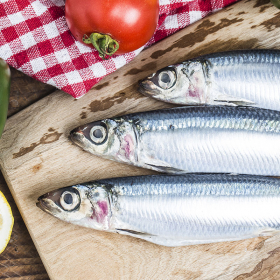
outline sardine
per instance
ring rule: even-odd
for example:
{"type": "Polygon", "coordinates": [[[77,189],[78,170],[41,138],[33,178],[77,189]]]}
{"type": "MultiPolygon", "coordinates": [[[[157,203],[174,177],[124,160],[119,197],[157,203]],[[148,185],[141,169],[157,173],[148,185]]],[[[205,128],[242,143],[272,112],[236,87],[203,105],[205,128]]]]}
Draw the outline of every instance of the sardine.
{"type": "Polygon", "coordinates": [[[74,142],[90,153],[109,159],[161,172],[178,174],[183,173],[229,173],[263,175],[280,175],[280,112],[249,107],[209,106],[192,106],[132,114],[90,123],[74,129],[71,133],[71,137],[74,142]]]}
{"type": "Polygon", "coordinates": [[[50,192],[38,198],[37,206],[48,213],[64,221],[89,228],[128,235],[166,246],[178,246],[237,240],[275,234],[280,228],[280,179],[257,176],[213,174],[189,174],[187,175],[161,175],[118,178],[108,179],[71,186],[50,192]]]}
{"type": "Polygon", "coordinates": [[[275,110],[280,110],[280,85],[279,81],[280,73],[280,50],[240,50],[206,55],[164,68],[151,75],[139,83],[139,90],[144,94],[163,101],[172,103],[190,105],[208,104],[209,105],[237,105],[252,106],[275,110]]]}

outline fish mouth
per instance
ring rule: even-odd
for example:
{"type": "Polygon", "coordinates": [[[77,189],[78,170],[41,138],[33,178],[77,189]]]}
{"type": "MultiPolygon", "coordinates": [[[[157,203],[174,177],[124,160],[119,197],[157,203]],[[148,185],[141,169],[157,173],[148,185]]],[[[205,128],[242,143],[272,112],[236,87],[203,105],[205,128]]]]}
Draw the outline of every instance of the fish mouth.
{"type": "Polygon", "coordinates": [[[70,133],[70,135],[69,135],[72,142],[81,147],[83,147],[83,145],[85,137],[81,127],[80,127],[73,129],[70,133]]]}
{"type": "Polygon", "coordinates": [[[159,94],[160,94],[160,92],[156,87],[153,82],[148,79],[143,79],[145,80],[140,80],[138,83],[138,91],[144,95],[148,97],[155,96],[159,94]]]}
{"type": "Polygon", "coordinates": [[[43,211],[51,215],[53,215],[52,208],[50,205],[50,204],[46,198],[44,196],[46,195],[44,195],[38,198],[38,202],[36,202],[36,206],[42,210],[43,211]]]}
{"type": "Polygon", "coordinates": [[[58,214],[62,211],[59,206],[60,204],[60,198],[62,193],[68,187],[64,188],[63,188],[49,192],[43,195],[38,198],[38,203],[37,201],[36,206],[45,212],[52,215],[56,216],[56,214],[58,214]]]}
{"type": "Polygon", "coordinates": [[[36,206],[42,210],[44,211],[44,209],[39,200],[37,203],[36,201],[36,206]]]}

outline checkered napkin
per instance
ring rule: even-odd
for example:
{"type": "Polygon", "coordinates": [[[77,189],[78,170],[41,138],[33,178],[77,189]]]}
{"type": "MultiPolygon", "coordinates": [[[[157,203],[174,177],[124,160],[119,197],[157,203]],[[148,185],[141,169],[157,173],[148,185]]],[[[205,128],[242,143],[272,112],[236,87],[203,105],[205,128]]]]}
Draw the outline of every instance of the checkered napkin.
{"type": "MultiPolygon", "coordinates": [[[[38,80],[56,87],[70,94],[76,98],[83,96],[89,89],[104,77],[132,60],[143,48],[133,52],[118,56],[114,56],[108,60],[102,61],[97,52],[91,48],[75,40],[71,34],[66,23],[63,0],[0,0],[0,57],[7,61],[10,65],[38,80]]],[[[145,47],[147,47],[198,20],[210,13],[230,4],[238,0],[194,0],[190,3],[185,0],[160,0],[160,15],[158,25],[154,35],[145,47]]]]}

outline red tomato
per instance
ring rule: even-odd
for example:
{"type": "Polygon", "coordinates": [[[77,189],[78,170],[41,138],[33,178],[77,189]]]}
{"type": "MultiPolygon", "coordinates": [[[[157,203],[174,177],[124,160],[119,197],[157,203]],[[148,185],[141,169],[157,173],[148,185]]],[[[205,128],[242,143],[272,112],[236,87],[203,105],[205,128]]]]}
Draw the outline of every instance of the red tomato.
{"type": "MultiPolygon", "coordinates": [[[[149,41],[153,34],[157,25],[158,20],[159,8],[158,0],[81,0],[66,0],[65,8],[66,20],[71,32],[78,41],[83,42],[83,36],[90,37],[91,33],[107,34],[118,43],[111,43],[111,46],[119,44],[119,47],[115,54],[123,54],[135,50],[139,48],[149,41]]],[[[103,44],[110,37],[106,37],[101,44],[103,44]]],[[[103,40],[99,40],[99,44],[103,40]]]]}

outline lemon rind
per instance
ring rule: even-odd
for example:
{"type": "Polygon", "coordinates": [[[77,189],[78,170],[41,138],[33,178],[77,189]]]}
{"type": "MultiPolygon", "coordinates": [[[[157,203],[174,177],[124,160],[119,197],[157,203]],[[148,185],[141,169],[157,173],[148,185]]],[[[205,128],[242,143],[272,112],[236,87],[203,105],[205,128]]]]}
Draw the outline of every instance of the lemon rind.
{"type": "Polygon", "coordinates": [[[4,240],[2,241],[0,241],[0,254],[4,251],[8,244],[11,237],[13,227],[14,223],[14,219],[11,208],[8,202],[2,192],[0,190],[0,210],[1,208],[3,209],[4,207],[5,214],[6,214],[3,219],[3,224],[6,224],[3,226],[8,226],[9,228],[9,229],[7,233],[5,232],[4,240]]]}

